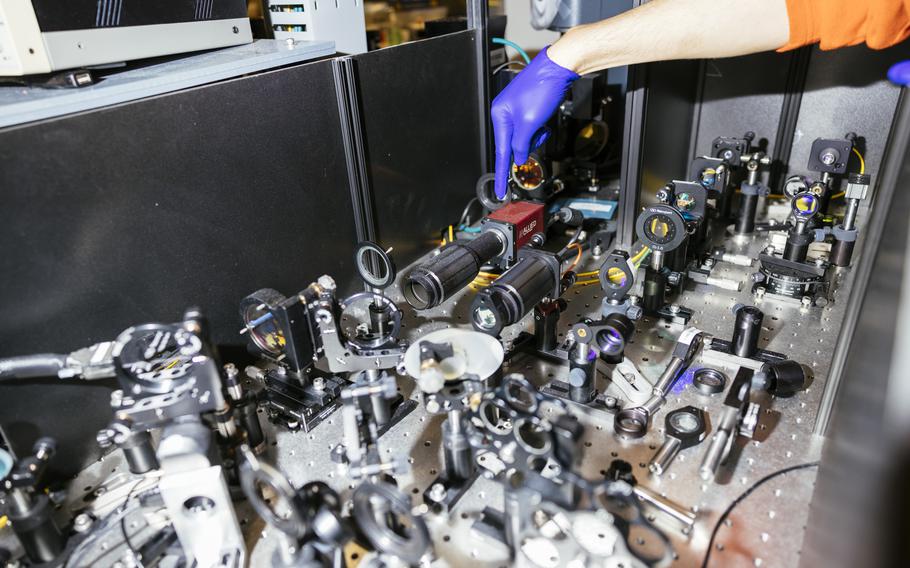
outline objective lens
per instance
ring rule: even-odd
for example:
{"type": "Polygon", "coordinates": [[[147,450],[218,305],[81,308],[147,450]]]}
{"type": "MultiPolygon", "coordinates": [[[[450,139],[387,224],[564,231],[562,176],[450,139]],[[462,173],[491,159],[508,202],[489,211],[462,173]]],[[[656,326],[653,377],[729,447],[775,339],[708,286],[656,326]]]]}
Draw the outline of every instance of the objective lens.
{"type": "Polygon", "coordinates": [[[419,310],[435,307],[456,292],[468,285],[478,274],[482,265],[493,258],[503,250],[503,242],[494,231],[487,231],[480,234],[476,239],[468,241],[456,241],[443,248],[441,252],[413,270],[409,275],[403,290],[405,298],[411,306],[419,310]]]}
{"type": "Polygon", "coordinates": [[[472,305],[472,318],[475,329],[496,336],[507,326],[517,323],[520,319],[552,292],[559,282],[558,261],[548,261],[543,256],[551,253],[542,253],[524,257],[515,265],[504,273],[489,286],[478,293],[472,305]]]}

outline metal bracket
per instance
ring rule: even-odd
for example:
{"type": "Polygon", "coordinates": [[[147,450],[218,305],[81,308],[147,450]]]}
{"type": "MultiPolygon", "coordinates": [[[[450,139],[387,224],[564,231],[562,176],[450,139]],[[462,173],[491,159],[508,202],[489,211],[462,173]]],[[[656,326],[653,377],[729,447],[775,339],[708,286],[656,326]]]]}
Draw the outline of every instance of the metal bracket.
{"type": "Polygon", "coordinates": [[[611,380],[623,393],[630,402],[636,405],[640,405],[647,401],[651,396],[653,391],[653,386],[640,372],[635,365],[628,357],[624,357],[622,362],[616,365],[611,376],[611,380]]]}

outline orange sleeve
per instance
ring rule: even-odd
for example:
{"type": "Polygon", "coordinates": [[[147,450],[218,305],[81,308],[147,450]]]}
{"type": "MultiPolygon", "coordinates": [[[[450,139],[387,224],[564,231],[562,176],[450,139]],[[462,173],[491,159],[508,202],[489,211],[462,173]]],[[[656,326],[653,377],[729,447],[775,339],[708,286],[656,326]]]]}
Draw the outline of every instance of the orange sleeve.
{"type": "Polygon", "coordinates": [[[910,34],[910,0],[786,0],[790,27],[789,42],[778,51],[785,51],[819,42],[821,50],[828,50],[865,43],[872,49],[883,49],[905,40],[910,34]]]}

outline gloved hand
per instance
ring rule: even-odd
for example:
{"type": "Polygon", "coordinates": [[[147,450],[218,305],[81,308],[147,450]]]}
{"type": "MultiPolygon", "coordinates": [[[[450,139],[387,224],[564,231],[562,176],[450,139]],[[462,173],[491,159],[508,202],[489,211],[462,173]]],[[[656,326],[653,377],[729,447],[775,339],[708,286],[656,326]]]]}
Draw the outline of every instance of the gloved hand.
{"type": "Polygon", "coordinates": [[[530,151],[545,142],[549,132],[544,128],[546,123],[560,105],[572,83],[581,76],[555,63],[549,58],[546,49],[539,53],[529,65],[517,75],[493,101],[491,111],[496,149],[495,176],[495,194],[500,200],[506,196],[512,161],[520,165],[526,163],[530,151]]]}
{"type": "Polygon", "coordinates": [[[887,74],[889,80],[893,83],[900,86],[910,86],[910,60],[897,63],[891,66],[887,74]]]}

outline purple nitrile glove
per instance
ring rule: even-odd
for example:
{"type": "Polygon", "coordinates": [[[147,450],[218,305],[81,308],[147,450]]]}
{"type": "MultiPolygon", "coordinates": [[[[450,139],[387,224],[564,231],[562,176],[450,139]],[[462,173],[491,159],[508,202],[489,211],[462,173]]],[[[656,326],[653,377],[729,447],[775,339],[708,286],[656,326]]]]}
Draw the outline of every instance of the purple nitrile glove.
{"type": "Polygon", "coordinates": [[[515,163],[520,165],[526,163],[530,151],[545,142],[548,135],[545,125],[561,103],[572,83],[581,76],[553,62],[544,48],[533,61],[514,78],[493,101],[491,114],[494,130],[496,150],[495,175],[495,193],[498,199],[505,198],[513,157],[515,163]]]}
{"type": "Polygon", "coordinates": [[[910,59],[893,65],[890,68],[887,74],[890,81],[895,84],[901,86],[910,86],[910,59]]]}

